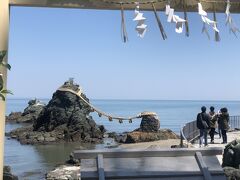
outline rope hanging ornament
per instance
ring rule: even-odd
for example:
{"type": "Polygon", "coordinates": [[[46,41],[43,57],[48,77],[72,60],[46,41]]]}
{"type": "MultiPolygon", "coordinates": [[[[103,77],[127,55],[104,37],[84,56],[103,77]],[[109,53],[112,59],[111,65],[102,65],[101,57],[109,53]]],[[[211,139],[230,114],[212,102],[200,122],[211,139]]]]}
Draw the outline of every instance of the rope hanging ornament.
{"type": "Polygon", "coordinates": [[[151,3],[155,16],[156,20],[157,20],[158,26],[162,36],[163,40],[167,39],[167,36],[165,32],[162,24],[156,10],[154,3],[151,3]]]}
{"type": "Polygon", "coordinates": [[[184,13],[184,19],[186,20],[185,23],[185,34],[188,38],[189,36],[189,26],[187,13],[186,4],[185,0],[182,0],[183,7],[184,13]]]}
{"type": "Polygon", "coordinates": [[[213,13],[213,18],[215,22],[213,25],[215,27],[213,27],[215,30],[215,41],[218,42],[220,41],[220,37],[218,27],[217,29],[217,24],[216,11],[214,3],[213,4],[213,10],[214,8],[213,13]]]}
{"type": "Polygon", "coordinates": [[[57,91],[69,92],[76,95],[77,96],[87,105],[92,109],[90,110],[92,110],[97,113],[99,117],[105,116],[104,117],[108,118],[109,121],[113,121],[113,119],[117,120],[120,122],[118,123],[123,123],[124,120],[127,120],[131,124],[133,119],[138,119],[143,117],[144,116],[149,115],[153,116],[157,116],[158,115],[154,112],[143,112],[135,116],[129,117],[128,118],[124,117],[113,116],[106,113],[98,109],[91,104],[83,97],[82,96],[82,91],[80,89],[76,90],[74,90],[70,88],[67,86],[67,87],[64,85],[57,89],[57,91]]]}
{"type": "Polygon", "coordinates": [[[124,12],[123,4],[121,3],[120,2],[121,10],[121,36],[124,43],[126,43],[128,41],[128,37],[126,27],[125,21],[124,12]]]}
{"type": "Polygon", "coordinates": [[[153,3],[159,3],[166,2],[169,0],[153,0],[139,1],[141,2],[134,0],[126,1],[122,2],[121,0],[121,2],[117,1],[101,0],[103,2],[108,4],[112,4],[116,5],[123,4],[130,5],[138,3],[140,6],[140,4],[145,5],[153,3]]]}
{"type": "Polygon", "coordinates": [[[216,31],[218,31],[218,29],[216,27],[216,22],[212,20],[210,20],[207,16],[207,12],[203,10],[203,8],[201,3],[199,0],[198,7],[198,14],[200,15],[203,22],[203,24],[202,33],[206,32],[205,33],[207,36],[209,40],[210,38],[206,25],[209,25],[214,27],[212,28],[216,31]]]}
{"type": "MultiPolygon", "coordinates": [[[[140,5],[144,5],[144,8],[147,8],[146,5],[151,5],[161,33],[163,40],[167,39],[167,36],[157,12],[155,5],[157,3],[163,3],[163,4],[167,3],[166,8],[167,21],[172,23],[176,23],[175,29],[176,33],[183,33],[183,25],[185,25],[185,35],[189,38],[189,26],[187,13],[188,7],[188,0],[179,0],[181,4],[176,4],[179,9],[179,5],[182,5],[182,9],[184,13],[184,19],[180,18],[179,16],[174,14],[174,9],[170,7],[170,0],[142,0],[139,2],[135,0],[126,0],[122,1],[114,0],[99,0],[106,4],[116,5],[120,5],[121,13],[121,36],[124,43],[128,42],[128,37],[126,27],[124,14],[124,10],[123,6],[126,5],[127,8],[133,8],[133,5],[135,5],[135,16],[133,21],[137,21],[137,25],[135,29],[139,37],[143,38],[147,30],[147,26],[145,23],[146,18],[143,17],[143,13],[140,13],[139,8],[140,5]]],[[[202,33],[205,33],[210,40],[210,36],[208,32],[208,26],[211,26],[214,31],[215,35],[215,41],[220,41],[219,29],[218,28],[217,23],[216,10],[214,4],[227,4],[226,11],[225,10],[226,18],[226,23],[229,27],[229,31],[237,37],[237,33],[240,31],[235,25],[230,14],[230,8],[230,0],[196,0],[198,8],[198,13],[201,17],[202,23],[203,21],[202,33]],[[213,21],[207,17],[207,12],[203,10],[201,2],[208,5],[210,8],[212,3],[213,7],[209,9],[213,11],[213,21]]],[[[233,1],[232,4],[240,5],[240,1],[233,1]]],[[[192,4],[191,0],[190,2],[191,6],[192,4]]]]}
{"type": "Polygon", "coordinates": [[[136,30],[139,37],[143,38],[145,35],[147,29],[147,25],[145,24],[144,24],[146,19],[147,18],[143,17],[143,13],[140,13],[139,8],[139,2],[134,3],[136,4],[135,12],[135,16],[133,20],[133,21],[137,21],[137,24],[135,30],[136,30]]]}
{"type": "Polygon", "coordinates": [[[112,121],[112,117],[109,116],[108,118],[110,122],[112,121]]]}
{"type": "Polygon", "coordinates": [[[237,32],[240,32],[240,30],[236,27],[234,22],[232,18],[230,13],[230,9],[231,5],[230,0],[227,1],[226,11],[225,9],[226,21],[226,27],[228,24],[230,33],[232,32],[235,36],[236,38],[237,36],[237,32]]]}
{"type": "Polygon", "coordinates": [[[209,40],[210,38],[206,25],[205,20],[202,18],[205,16],[207,16],[207,14],[202,8],[201,2],[199,0],[198,5],[198,14],[200,15],[203,22],[202,33],[205,33],[207,36],[209,40]]]}
{"type": "Polygon", "coordinates": [[[177,15],[174,14],[174,9],[170,7],[170,1],[168,1],[168,4],[166,6],[165,13],[167,16],[167,22],[174,23],[176,24],[175,31],[177,33],[182,33],[183,31],[183,25],[186,21],[186,20],[181,18],[177,15]]]}
{"type": "MultiPolygon", "coordinates": [[[[137,1],[139,4],[146,5],[153,3],[165,3],[171,1],[169,0],[141,0],[140,2],[135,0],[124,1],[108,0],[100,0],[101,2],[109,4],[117,5],[121,4],[126,5],[124,4],[129,5],[136,4],[137,1]]],[[[225,0],[194,0],[195,1],[193,2],[198,2],[200,1],[206,3],[211,3],[209,4],[213,3],[224,4],[229,0],[223,1],[225,0]]],[[[231,4],[234,4],[239,5],[240,3],[240,1],[233,1],[235,2],[231,2],[231,4]]],[[[187,0],[185,1],[191,1],[189,2],[194,1],[192,0],[187,0]]],[[[172,0],[175,1],[177,0],[172,0]]]]}

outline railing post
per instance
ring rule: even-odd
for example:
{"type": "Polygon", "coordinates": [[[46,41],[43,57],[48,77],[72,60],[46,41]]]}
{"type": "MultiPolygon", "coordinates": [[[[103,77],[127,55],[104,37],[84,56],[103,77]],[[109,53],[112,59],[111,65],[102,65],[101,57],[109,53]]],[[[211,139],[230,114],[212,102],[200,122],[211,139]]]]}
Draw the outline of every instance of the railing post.
{"type": "Polygon", "coordinates": [[[183,147],[183,140],[182,129],[181,127],[180,134],[180,147],[183,147]]]}
{"type": "MultiPolygon", "coordinates": [[[[8,50],[8,44],[9,24],[9,0],[0,0],[0,51],[7,50],[8,50]]],[[[5,113],[6,105],[4,100],[0,99],[0,143],[0,180],[3,179],[3,171],[4,151],[4,144],[5,126],[5,113]]],[[[3,87],[4,85],[4,90],[6,87],[7,73],[7,69],[2,67],[0,67],[0,71],[2,74],[4,82],[3,87]]],[[[7,56],[4,60],[7,62],[7,56]]]]}

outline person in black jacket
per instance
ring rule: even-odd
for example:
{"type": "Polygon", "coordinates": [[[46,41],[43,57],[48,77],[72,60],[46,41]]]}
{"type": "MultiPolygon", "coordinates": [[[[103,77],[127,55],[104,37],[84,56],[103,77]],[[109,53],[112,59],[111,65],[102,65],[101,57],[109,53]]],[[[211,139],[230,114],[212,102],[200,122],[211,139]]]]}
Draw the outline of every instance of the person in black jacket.
{"type": "Polygon", "coordinates": [[[204,143],[206,147],[208,144],[207,140],[208,130],[210,126],[210,118],[208,114],[206,112],[206,108],[204,105],[202,108],[201,106],[201,111],[203,112],[199,113],[198,112],[197,119],[197,127],[200,131],[200,133],[199,146],[201,147],[203,143],[203,137],[204,139],[204,143]]]}
{"type": "Polygon", "coordinates": [[[218,124],[221,131],[223,140],[222,144],[228,143],[227,142],[227,132],[229,129],[230,128],[229,123],[229,115],[228,110],[227,108],[223,108],[219,111],[221,112],[219,115],[218,120],[218,124]]]}

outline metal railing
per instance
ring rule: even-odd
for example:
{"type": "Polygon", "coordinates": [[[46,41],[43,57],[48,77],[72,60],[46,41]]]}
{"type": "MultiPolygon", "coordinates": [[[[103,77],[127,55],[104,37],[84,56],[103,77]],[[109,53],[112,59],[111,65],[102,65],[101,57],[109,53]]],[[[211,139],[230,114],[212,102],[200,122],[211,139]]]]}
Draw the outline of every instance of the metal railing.
{"type": "Polygon", "coordinates": [[[240,129],[240,116],[230,116],[230,122],[229,120],[230,129],[232,130],[236,129],[240,129]]]}
{"type": "MultiPolygon", "coordinates": [[[[181,140],[180,144],[182,148],[183,146],[184,140],[188,145],[188,143],[192,143],[191,142],[199,137],[199,129],[197,128],[197,124],[196,120],[187,123],[181,127],[180,134],[181,140]]],[[[240,116],[230,116],[229,123],[231,131],[232,130],[236,129],[240,129],[240,116]]]]}
{"type": "Polygon", "coordinates": [[[199,129],[197,127],[197,123],[196,121],[192,121],[185,124],[185,125],[181,127],[180,134],[181,140],[180,144],[182,148],[183,146],[183,142],[184,140],[188,143],[189,141],[190,143],[199,136],[199,129]]]}

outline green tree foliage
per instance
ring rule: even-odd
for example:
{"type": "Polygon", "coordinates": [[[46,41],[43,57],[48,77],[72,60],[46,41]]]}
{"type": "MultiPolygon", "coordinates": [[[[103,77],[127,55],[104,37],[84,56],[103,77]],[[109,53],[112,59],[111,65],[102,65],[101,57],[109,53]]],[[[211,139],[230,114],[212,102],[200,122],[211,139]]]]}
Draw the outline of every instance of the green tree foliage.
{"type": "MultiPolygon", "coordinates": [[[[13,94],[10,90],[4,89],[4,84],[3,75],[0,71],[0,100],[1,98],[4,102],[5,100],[6,93],[7,94],[13,94]]],[[[0,66],[7,68],[9,71],[11,68],[11,67],[8,63],[7,64],[5,60],[4,62],[4,59],[7,53],[7,51],[0,51],[0,66]]]]}

